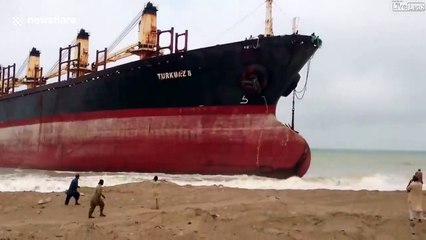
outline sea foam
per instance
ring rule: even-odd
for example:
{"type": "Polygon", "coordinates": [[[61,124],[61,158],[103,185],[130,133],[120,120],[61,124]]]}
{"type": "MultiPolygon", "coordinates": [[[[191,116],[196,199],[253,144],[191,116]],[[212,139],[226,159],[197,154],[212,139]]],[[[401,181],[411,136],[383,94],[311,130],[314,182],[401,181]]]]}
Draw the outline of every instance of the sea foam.
{"type": "MultiPolygon", "coordinates": [[[[287,189],[302,190],[322,189],[339,190],[377,190],[382,191],[405,190],[408,179],[400,176],[380,174],[373,174],[364,176],[350,177],[305,177],[303,178],[293,177],[286,179],[278,179],[254,176],[240,175],[227,176],[217,175],[180,175],[136,173],[100,173],[82,172],[80,175],[79,185],[85,187],[95,187],[100,178],[105,180],[105,186],[113,186],[123,184],[147,181],[151,181],[154,175],[158,175],[160,179],[168,181],[179,185],[206,186],[214,186],[220,185],[226,187],[249,189],[270,189],[283,190],[287,189]]],[[[69,186],[74,174],[70,172],[45,171],[23,170],[3,170],[0,173],[0,191],[5,192],[27,191],[46,192],[64,192],[69,186]]]]}

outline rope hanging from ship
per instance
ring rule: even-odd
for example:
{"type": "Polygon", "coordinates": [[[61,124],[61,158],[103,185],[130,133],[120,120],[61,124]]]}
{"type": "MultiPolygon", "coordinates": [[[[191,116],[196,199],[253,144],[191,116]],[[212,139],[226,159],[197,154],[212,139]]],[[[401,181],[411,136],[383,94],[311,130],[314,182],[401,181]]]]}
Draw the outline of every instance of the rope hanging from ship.
{"type": "Polygon", "coordinates": [[[304,87],[299,91],[296,89],[293,90],[292,107],[292,116],[291,129],[293,130],[295,129],[294,125],[295,113],[295,99],[302,100],[307,90],[307,85],[309,77],[310,67],[311,61],[313,57],[313,55],[309,60],[307,66],[306,76],[305,79],[304,87]],[[297,95],[299,94],[303,94],[301,96],[297,95]]]}
{"type": "Polygon", "coordinates": [[[311,60],[312,60],[312,57],[311,57],[308,62],[307,66],[307,70],[306,74],[305,81],[303,88],[299,91],[296,89],[294,89],[293,93],[298,100],[302,100],[303,99],[305,94],[307,90],[307,85],[309,76],[311,60]],[[300,94],[302,95],[297,95],[300,94]]]}
{"type": "MultiPolygon", "coordinates": [[[[305,80],[304,87],[299,91],[296,89],[293,90],[293,108],[294,106],[294,100],[295,96],[298,100],[302,100],[307,90],[307,85],[309,77],[310,69],[311,62],[314,56],[315,55],[312,55],[309,60],[307,64],[307,68],[305,80]],[[301,96],[299,95],[297,94],[301,94],[301,96]]],[[[320,38],[313,33],[311,36],[312,36],[312,42],[316,45],[320,47],[322,44],[322,42],[320,38]]]]}

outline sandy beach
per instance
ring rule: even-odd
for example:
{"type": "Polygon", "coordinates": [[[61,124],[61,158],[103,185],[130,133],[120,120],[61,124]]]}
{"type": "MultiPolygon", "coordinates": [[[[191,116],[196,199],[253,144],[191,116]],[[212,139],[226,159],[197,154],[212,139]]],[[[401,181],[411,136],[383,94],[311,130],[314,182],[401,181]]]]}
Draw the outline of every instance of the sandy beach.
{"type": "MultiPolygon", "coordinates": [[[[79,206],[74,205],[73,198],[69,206],[64,205],[65,193],[7,192],[0,193],[0,239],[89,239],[93,240],[110,239],[238,239],[314,239],[318,240],[343,239],[411,239],[407,216],[407,194],[403,191],[390,192],[368,191],[297,190],[252,190],[225,188],[220,186],[206,187],[180,186],[166,182],[159,183],[160,210],[156,210],[151,181],[110,187],[106,184],[105,191],[106,199],[105,218],[99,217],[99,208],[95,209],[94,219],[88,219],[89,204],[94,188],[79,188],[82,194],[79,206]]],[[[418,228],[426,238],[426,222],[418,228]]]]}

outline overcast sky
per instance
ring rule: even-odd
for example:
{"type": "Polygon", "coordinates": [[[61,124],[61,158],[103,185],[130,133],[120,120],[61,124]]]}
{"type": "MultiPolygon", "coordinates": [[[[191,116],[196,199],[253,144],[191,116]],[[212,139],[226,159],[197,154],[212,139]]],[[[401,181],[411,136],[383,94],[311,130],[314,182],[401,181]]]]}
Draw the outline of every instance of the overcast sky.
{"type": "MultiPolygon", "coordinates": [[[[314,32],[322,38],[323,46],[313,58],[308,83],[308,90],[303,100],[296,103],[296,127],[313,148],[413,150],[426,150],[426,46],[426,12],[395,12],[392,8],[392,0],[315,0],[274,0],[274,35],[291,34],[291,19],[297,15],[300,19],[300,34],[309,34],[314,32]]],[[[42,51],[42,66],[48,70],[58,58],[58,49],[67,45],[74,39],[79,29],[84,28],[91,33],[90,54],[93,62],[96,50],[109,46],[147,2],[140,0],[68,0],[7,1],[0,0],[0,64],[5,65],[16,62],[20,66],[33,46],[42,51]],[[60,18],[63,23],[35,23],[33,18],[60,18]]],[[[158,27],[165,30],[173,26],[179,32],[189,29],[189,45],[191,49],[240,40],[251,35],[257,35],[264,32],[265,7],[262,0],[158,0],[153,2],[159,7],[158,27]]],[[[280,121],[290,122],[291,109],[289,97],[280,101],[277,112],[280,121]]],[[[120,46],[125,46],[136,41],[137,33],[136,27],[120,46]]],[[[303,81],[307,70],[302,69],[301,74],[303,81]]]]}

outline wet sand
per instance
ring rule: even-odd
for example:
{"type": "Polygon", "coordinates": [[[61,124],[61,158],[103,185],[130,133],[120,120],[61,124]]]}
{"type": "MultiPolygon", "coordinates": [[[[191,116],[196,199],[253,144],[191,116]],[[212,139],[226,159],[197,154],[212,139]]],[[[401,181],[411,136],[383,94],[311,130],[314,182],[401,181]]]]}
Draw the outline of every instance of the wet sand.
{"type": "MultiPolygon", "coordinates": [[[[69,206],[64,205],[65,193],[38,193],[32,192],[0,193],[0,240],[7,239],[88,239],[92,240],[115,239],[129,239],[133,240],[148,239],[269,239],[314,239],[318,240],[343,239],[376,239],[391,240],[412,239],[407,216],[407,194],[403,191],[390,192],[368,191],[295,190],[251,190],[226,188],[219,186],[205,187],[180,186],[162,181],[158,186],[160,209],[156,210],[151,181],[110,187],[105,186],[106,204],[105,213],[107,217],[99,218],[99,208],[95,209],[94,219],[88,219],[89,204],[94,188],[81,188],[81,205],[75,206],[73,198],[69,206]]],[[[426,221],[417,227],[426,240],[426,221]]]]}

